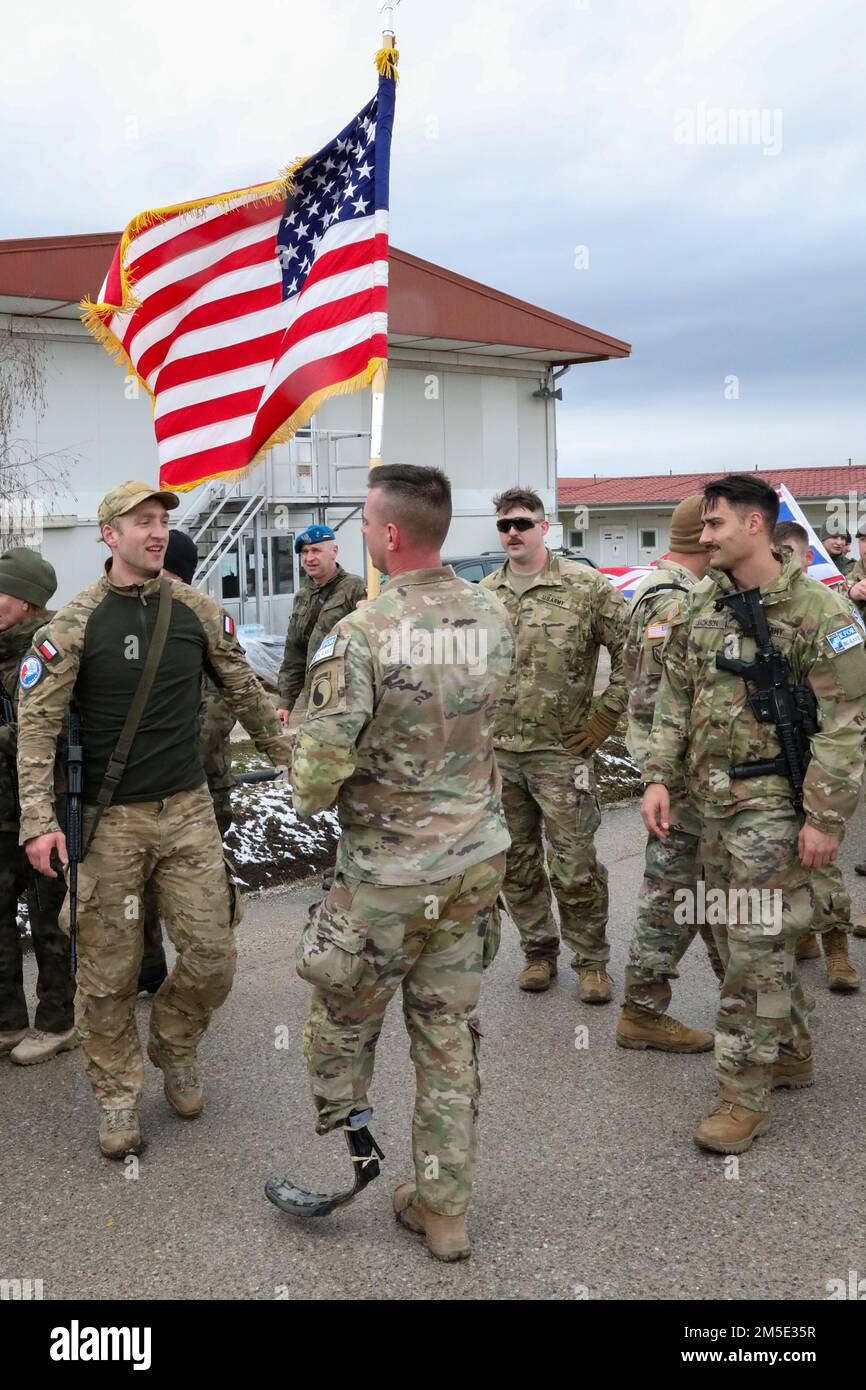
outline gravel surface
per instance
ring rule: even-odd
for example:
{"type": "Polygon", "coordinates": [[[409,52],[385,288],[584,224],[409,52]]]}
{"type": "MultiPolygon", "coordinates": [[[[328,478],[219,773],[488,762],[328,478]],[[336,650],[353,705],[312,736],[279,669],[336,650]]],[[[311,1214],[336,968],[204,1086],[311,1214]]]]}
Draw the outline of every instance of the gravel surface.
{"type": "MultiPolygon", "coordinates": [[[[772,1130],[734,1164],[696,1149],[690,1135],[716,1098],[710,1057],[625,1052],[613,1045],[618,1008],[579,1005],[565,956],[555,987],[545,996],[522,995],[514,982],[522,961],[511,924],[481,997],[485,1035],[481,1149],[471,1218],[474,1258],[459,1266],[440,1266],[390,1216],[390,1190],[408,1177],[413,1076],[398,1002],[392,1005],[380,1043],[373,1091],[375,1132],[387,1156],[383,1177],[350,1207],[313,1226],[295,1224],[264,1200],[262,1182],[273,1171],[320,1190],[347,1185],[349,1166],[341,1138],[315,1138],[300,1041],[308,991],[293,971],[293,944],[317,891],[309,884],[247,901],[235,988],[200,1049],[208,1101],[201,1119],[185,1123],[167,1110],[156,1071],[147,1063],[142,1118],[149,1144],[137,1171],[101,1159],[96,1146],[96,1115],[77,1052],[27,1070],[0,1060],[1,1276],[42,1278],[46,1298],[629,1299],[827,1298],[827,1280],[866,1274],[866,1169],[862,1141],[866,1088],[863,1061],[864,996],[828,994],[820,961],[805,964],[803,978],[819,999],[814,1021],[818,1080],[812,1091],[776,1093],[772,1130]]],[[[619,997],[645,841],[635,806],[607,810],[598,843],[611,874],[612,969],[619,997]]],[[[712,1027],[716,987],[699,939],[687,954],[674,995],[674,1011],[691,1024],[712,1027]]],[[[866,908],[866,881],[852,875],[866,829],[861,811],[842,853],[856,912],[866,908]]],[[[866,941],[853,941],[852,958],[866,969],[866,941]]],[[[139,1026],[145,1029],[149,1003],[138,1002],[139,1026]]],[[[27,986],[33,996],[33,959],[27,956],[27,986]]]]}

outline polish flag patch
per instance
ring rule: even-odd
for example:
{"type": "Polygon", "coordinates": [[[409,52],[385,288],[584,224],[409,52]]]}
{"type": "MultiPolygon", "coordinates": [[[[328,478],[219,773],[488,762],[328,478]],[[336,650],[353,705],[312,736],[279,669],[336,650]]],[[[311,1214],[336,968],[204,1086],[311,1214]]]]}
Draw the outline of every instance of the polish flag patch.
{"type": "Polygon", "coordinates": [[[235,626],[234,622],[230,616],[224,613],[223,618],[223,626],[224,634],[228,637],[233,637],[235,633],[235,626]]]}
{"type": "Polygon", "coordinates": [[[50,663],[60,655],[59,651],[50,640],[46,638],[37,644],[37,649],[45,661],[50,663]]]}

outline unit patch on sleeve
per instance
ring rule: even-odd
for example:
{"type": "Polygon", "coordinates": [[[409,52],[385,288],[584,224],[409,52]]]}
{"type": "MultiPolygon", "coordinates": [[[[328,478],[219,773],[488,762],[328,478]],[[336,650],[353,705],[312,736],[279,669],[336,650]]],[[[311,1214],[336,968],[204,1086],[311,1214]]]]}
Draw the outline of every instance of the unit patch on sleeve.
{"type": "Polygon", "coordinates": [[[852,624],[827,635],[827,640],[833,650],[838,654],[863,643],[865,638],[862,631],[856,624],[852,624]]]}
{"type": "Polygon", "coordinates": [[[648,640],[664,638],[670,636],[671,624],[668,622],[650,624],[647,628],[646,635],[648,640]]]}
{"type": "Polygon", "coordinates": [[[28,690],[37,684],[44,672],[44,668],[40,659],[35,656],[28,656],[21,664],[19,675],[19,682],[22,690],[28,690]]]}
{"type": "Polygon", "coordinates": [[[37,644],[37,648],[46,663],[50,663],[60,656],[59,650],[49,639],[45,638],[37,644]]]}
{"type": "Polygon", "coordinates": [[[223,632],[226,637],[233,637],[235,634],[235,625],[233,620],[229,615],[224,613],[223,616],[223,632]]]}

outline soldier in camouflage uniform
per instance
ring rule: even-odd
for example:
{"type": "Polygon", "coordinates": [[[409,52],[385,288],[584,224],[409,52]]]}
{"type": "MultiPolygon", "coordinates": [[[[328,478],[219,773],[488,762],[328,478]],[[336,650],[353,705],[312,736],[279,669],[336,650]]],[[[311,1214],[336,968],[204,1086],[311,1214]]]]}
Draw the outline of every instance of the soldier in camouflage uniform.
{"type": "Polygon", "coordinates": [[[66,890],[62,882],[35,875],[18,843],[19,827],[15,767],[16,746],[15,711],[20,663],[29,651],[35,632],[51,618],[45,607],[57,586],[54,568],[29,548],[13,549],[0,556],[0,692],[11,707],[12,721],[0,716],[0,1055],[9,1054],[14,1064],[25,1065],[42,1062],[78,1045],[73,1018],[74,983],[70,977],[68,944],[57,923],[66,890]],[[28,1028],[28,1010],[23,986],[22,947],[17,911],[20,899],[26,895],[33,947],[37,962],[37,1005],[33,1029],[28,1028]]]}
{"type": "Polygon", "coordinates": [[[141,893],[152,874],[177,960],[151,1011],[148,1056],[162,1070],[167,1100],[176,1113],[190,1118],[202,1111],[203,1097],[196,1066],[196,1049],[212,1013],[229,994],[235,965],[234,929],[240,917],[239,896],[226,873],[221,842],[201,762],[198,731],[202,671],[207,661],[230,708],[243,719],[261,752],[288,766],[291,747],[274,710],[244,659],[231,622],[212,599],[181,582],[159,580],[168,536],[167,509],[178,505],[176,496],[141,483],[125,483],[108,494],[97,512],[102,535],[112,552],[104,577],[74,598],[37,636],[19,674],[19,773],[22,813],[20,838],[35,869],[52,877],[51,853],[66,861],[66,843],[56,818],[51,789],[56,741],[71,698],[80,713],[84,754],[85,856],[78,873],[79,957],[76,1015],[87,1074],[101,1108],[100,1148],[111,1159],[142,1150],[138,1108],[144,1072],[133,1006],[142,951],[141,893]],[[110,787],[107,769],[145,666],[162,593],[171,598],[166,642],[128,759],[107,810],[99,817],[96,802],[110,787]]]}
{"type": "Polygon", "coordinates": [[[827,552],[842,575],[847,579],[854,566],[855,562],[849,552],[851,541],[851,536],[847,529],[840,529],[835,525],[828,523],[822,528],[821,538],[824,542],[827,552]]]}
{"type": "MultiPolygon", "coordinates": [[[[624,1002],[615,1038],[622,1047],[691,1053],[712,1049],[712,1034],[688,1027],[666,1013],[671,997],[670,981],[677,978],[677,964],[699,930],[705,942],[713,969],[720,981],[724,974],[710,925],[696,923],[677,925],[677,890],[685,889],[695,895],[701,874],[699,862],[700,819],[685,797],[672,806],[670,833],[666,841],[649,834],[645,854],[645,871],[637,906],[635,930],[630,947],[624,1002]]],[[[638,768],[643,767],[662,671],[661,656],[663,643],[681,612],[686,595],[703,576],[707,566],[707,552],[701,544],[703,496],[697,493],[676,506],[671,520],[671,552],[658,563],[633,594],[624,670],[629,694],[627,747],[638,768]]]]}
{"type": "MultiPolygon", "coordinates": [[[[860,989],[860,976],[848,953],[848,936],[853,930],[850,898],[838,863],[829,863],[813,873],[813,889],[815,896],[813,931],[796,939],[796,961],[819,958],[823,947],[829,989],[839,992],[854,992],[860,989]]],[[[776,526],[773,537],[776,547],[790,549],[799,560],[806,575],[815,559],[806,529],[797,522],[783,521],[776,526]]],[[[858,610],[851,604],[854,616],[860,621],[858,610]]]]}
{"type": "Polygon", "coordinates": [[[625,601],[607,578],[590,567],[549,553],[543,541],[548,529],[541,500],[532,490],[513,487],[494,500],[499,534],[508,558],[504,566],[481,581],[505,604],[516,634],[516,660],[496,721],[494,739],[503,785],[503,802],[511,838],[504,892],[527,962],[518,981],[522,990],[545,991],[556,974],[560,940],[552,909],[551,884],[559,907],[562,939],[574,953],[572,966],[579,974],[579,998],[586,1003],[605,1003],[611,998],[606,931],[608,911],[607,871],[595,856],[594,835],[601,821],[593,770],[593,753],[616,727],[627,700],[622,661],[628,621],[625,601]],[[600,646],[610,651],[611,678],[595,713],[590,713],[600,646]],[[542,847],[542,826],[551,850],[548,879],[542,847]]]}
{"type": "Polygon", "coordinates": [[[756,475],[729,475],[706,487],[704,543],[710,550],[711,568],[691,592],[664,645],[662,679],[643,772],[648,784],[642,810],[647,829],[664,839],[669,835],[670,799],[687,789],[701,816],[705,886],[726,900],[727,921],[716,928],[717,943],[726,968],[715,1038],[716,1070],[722,1102],[694,1134],[699,1145],[721,1153],[742,1153],[769,1124],[769,1092],[772,1087],[810,1085],[813,1078],[811,1041],[794,964],[795,935],[809,930],[814,908],[811,872],[834,861],[847,819],[855,807],[862,774],[866,670],[863,634],[844,600],[804,574],[798,559],[771,550],[771,535],[779,513],[776,492],[756,475]],[[733,779],[729,770],[736,764],[771,761],[780,753],[776,726],[756,720],[743,678],[716,666],[717,655],[751,661],[755,640],[744,634],[727,605],[716,606],[727,593],[759,588],[774,647],[790,660],[792,682],[809,685],[817,700],[819,732],[811,738],[811,760],[804,783],[802,815],[796,810],[789,779],[775,774],[733,779]]]}
{"type": "Polygon", "coordinates": [[[276,711],[286,726],[293,707],[306,689],[309,662],[325,638],[342,618],[353,611],[366,592],[363,580],[345,571],[337,562],[337,545],[334,531],[328,526],[314,525],[299,534],[294,542],[296,551],[310,583],[296,597],[288,626],[284,656],[278,682],[280,708],[276,711]]]}
{"type": "MultiPolygon", "coordinates": [[[[413,1138],[415,1182],[396,1189],[395,1208],[400,1222],[426,1237],[431,1254],[448,1261],[469,1256],[465,1217],[472,1189],[479,1087],[477,1006],[483,958],[508,843],[492,740],[493,710],[510,667],[513,645],[507,617],[495,597],[455,577],[438,555],[451,517],[450,484],[438,469],[380,465],[370,475],[363,525],[371,559],[391,580],[381,596],[341,621],[312,658],[306,719],[297,736],[292,777],[295,809],[305,817],[338,803],[342,828],[334,887],[312,915],[298,950],[298,972],[315,986],[304,1042],[320,1133],[352,1126],[352,1118],[367,1120],[375,1049],[388,1003],[400,985],[417,1085],[413,1138]]],[[[292,1212],[292,1185],[270,1181],[267,1191],[274,1203],[292,1212]]]]}
{"type": "MultiPolygon", "coordinates": [[[[857,534],[859,558],[848,571],[846,575],[846,589],[849,599],[856,607],[862,617],[866,622],[866,522],[859,524],[857,534]]],[[[854,922],[853,931],[857,937],[866,937],[866,913],[854,922]]],[[[862,876],[866,876],[866,861],[855,864],[855,872],[862,876]]]]}
{"type": "MultiPolygon", "coordinates": [[[[201,730],[201,757],[220,835],[224,841],[232,822],[231,789],[234,783],[231,767],[229,739],[236,720],[211,679],[204,675],[202,685],[201,730]]],[[[144,909],[144,950],[139,974],[138,991],[154,994],[168,976],[155,883],[151,880],[146,886],[143,897],[144,909]]],[[[191,537],[179,530],[171,530],[162,568],[164,576],[191,585],[198,563],[197,547],[191,537]]]]}

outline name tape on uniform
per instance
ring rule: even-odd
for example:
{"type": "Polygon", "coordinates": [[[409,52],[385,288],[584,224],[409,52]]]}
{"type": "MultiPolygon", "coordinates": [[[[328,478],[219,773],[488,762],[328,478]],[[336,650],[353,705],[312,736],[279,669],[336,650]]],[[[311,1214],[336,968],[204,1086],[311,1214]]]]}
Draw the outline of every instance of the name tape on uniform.
{"type": "Polygon", "coordinates": [[[863,643],[864,639],[863,631],[856,624],[852,624],[827,635],[827,641],[837,654],[863,643]]]}
{"type": "Polygon", "coordinates": [[[325,638],[320,645],[313,657],[310,663],[311,667],[317,663],[332,656],[337,642],[337,636],[333,634],[325,638]]]}

